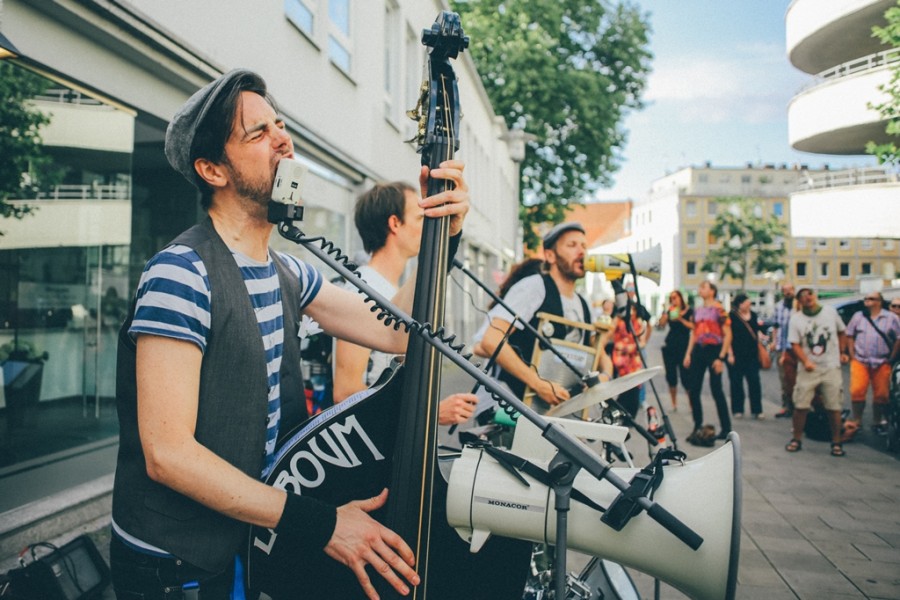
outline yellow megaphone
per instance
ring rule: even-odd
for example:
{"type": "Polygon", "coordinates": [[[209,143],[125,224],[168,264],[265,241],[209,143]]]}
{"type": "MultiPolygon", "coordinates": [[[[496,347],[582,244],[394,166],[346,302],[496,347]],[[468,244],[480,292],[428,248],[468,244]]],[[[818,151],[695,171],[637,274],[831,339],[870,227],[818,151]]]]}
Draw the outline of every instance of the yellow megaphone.
{"type": "Polygon", "coordinates": [[[609,281],[620,279],[627,274],[632,274],[632,264],[637,274],[646,277],[659,284],[661,271],[661,246],[657,244],[649,249],[635,253],[599,254],[585,257],[584,262],[585,271],[603,273],[609,281]]]}

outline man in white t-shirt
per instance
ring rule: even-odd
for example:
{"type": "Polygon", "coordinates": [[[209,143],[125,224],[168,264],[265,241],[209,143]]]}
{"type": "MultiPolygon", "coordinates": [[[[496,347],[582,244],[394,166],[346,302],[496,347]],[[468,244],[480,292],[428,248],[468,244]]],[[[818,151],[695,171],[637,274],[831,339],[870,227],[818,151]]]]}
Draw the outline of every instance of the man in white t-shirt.
{"type": "MultiPolygon", "coordinates": [[[[402,181],[377,185],[359,197],[355,207],[354,220],[366,251],[372,255],[368,264],[358,269],[362,279],[388,299],[397,293],[400,280],[410,259],[418,255],[421,241],[424,214],[418,203],[418,191],[402,181]]],[[[343,340],[336,340],[333,361],[334,383],[334,401],[340,402],[374,384],[396,355],[372,350],[343,340]]],[[[472,394],[455,393],[440,402],[438,421],[441,426],[463,423],[472,416],[478,399],[472,394]]],[[[345,287],[352,290],[358,289],[348,282],[345,287]]]]}
{"type": "Polygon", "coordinates": [[[828,416],[832,435],[831,456],[844,456],[841,434],[842,384],[841,364],[848,362],[848,342],[845,332],[845,326],[835,308],[818,304],[816,294],[811,288],[805,287],[799,290],[796,297],[801,310],[790,317],[788,340],[799,363],[803,368],[798,370],[794,391],[793,436],[785,448],[789,452],[798,452],[802,447],[802,436],[813,398],[818,391],[828,416]]]}
{"type": "MultiPolygon", "coordinates": [[[[545,312],[561,316],[570,321],[588,323],[593,321],[589,303],[575,291],[576,282],[585,276],[584,259],[586,252],[586,238],[583,226],[576,222],[566,222],[556,226],[543,237],[545,272],[524,278],[509,289],[503,300],[520,319],[531,322],[534,327],[538,325],[537,312],[545,312]]],[[[525,387],[531,388],[543,402],[553,406],[570,398],[569,392],[557,382],[543,378],[530,364],[535,337],[517,322],[517,328],[497,355],[496,362],[501,367],[500,378],[517,396],[522,397],[525,387]]],[[[490,322],[481,341],[482,351],[491,356],[503,340],[515,318],[502,307],[496,305],[490,312],[490,322]]],[[[589,345],[591,332],[583,329],[556,324],[552,329],[541,333],[551,338],[567,340],[582,345],[589,345]]],[[[606,373],[611,373],[612,366],[608,356],[603,353],[600,368],[606,373]]]]}

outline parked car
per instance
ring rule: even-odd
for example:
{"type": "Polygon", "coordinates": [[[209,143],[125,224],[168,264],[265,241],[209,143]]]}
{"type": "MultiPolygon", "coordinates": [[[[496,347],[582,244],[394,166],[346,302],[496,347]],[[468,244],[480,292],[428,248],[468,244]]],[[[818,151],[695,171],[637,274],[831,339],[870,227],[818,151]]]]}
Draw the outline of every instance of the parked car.
{"type": "MultiPolygon", "coordinates": [[[[851,295],[824,299],[820,301],[823,305],[829,305],[835,308],[846,325],[850,320],[854,314],[862,310],[864,305],[863,300],[865,294],[855,294],[851,295]]],[[[884,299],[883,306],[883,310],[889,310],[888,305],[892,299],[900,297],[900,288],[886,288],[880,291],[884,299]]]]}

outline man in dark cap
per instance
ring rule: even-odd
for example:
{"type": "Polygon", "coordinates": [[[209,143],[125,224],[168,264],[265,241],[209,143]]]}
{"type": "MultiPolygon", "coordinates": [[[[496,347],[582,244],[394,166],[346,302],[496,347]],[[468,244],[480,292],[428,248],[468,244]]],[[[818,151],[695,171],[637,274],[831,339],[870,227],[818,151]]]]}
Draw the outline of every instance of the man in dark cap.
{"type": "MultiPolygon", "coordinates": [[[[543,312],[563,317],[571,321],[591,324],[592,316],[588,302],[575,291],[576,282],[585,276],[584,260],[587,248],[584,227],[576,222],[566,222],[554,226],[543,238],[544,272],[526,277],[509,288],[504,300],[517,315],[510,315],[501,305],[492,309],[490,324],[481,341],[483,351],[492,356],[517,316],[537,328],[539,321],[537,314],[543,312]]],[[[511,335],[497,357],[497,363],[501,368],[500,378],[518,397],[522,397],[527,386],[545,403],[555,405],[570,398],[569,392],[557,383],[542,378],[530,363],[536,337],[520,325],[511,335]]],[[[578,328],[569,328],[557,324],[551,332],[540,332],[556,339],[566,339],[577,344],[588,345],[591,332],[578,328]]],[[[605,353],[601,359],[601,368],[609,374],[613,369],[605,353]]]]}
{"type": "MultiPolygon", "coordinates": [[[[267,93],[264,80],[248,70],[230,71],[193,95],[174,117],[167,130],[165,152],[171,165],[201,190],[207,220],[185,232],[148,262],[139,284],[133,310],[120,335],[117,384],[120,443],[113,502],[113,534],[110,551],[114,587],[120,598],[173,598],[199,587],[199,599],[226,598],[242,578],[238,551],[248,538],[250,524],[274,530],[273,540],[298,556],[322,552],[352,568],[368,598],[378,597],[364,567],[370,566],[402,594],[417,583],[413,553],[401,538],[366,514],[384,504],[388,492],[337,507],[263,484],[259,477],[274,461],[273,451],[283,415],[282,402],[302,393],[297,326],[301,315],[312,317],[328,334],[386,352],[403,353],[407,335],[381,324],[360,295],[334,286],[303,261],[268,248],[272,227],[266,216],[278,162],[293,157],[293,142],[267,93]]],[[[469,201],[461,163],[450,160],[431,172],[422,167],[420,185],[430,176],[454,182],[453,189],[418,202],[428,217],[450,216],[450,235],[459,235],[469,201]]],[[[412,289],[401,290],[394,300],[409,308],[412,289]]]]}

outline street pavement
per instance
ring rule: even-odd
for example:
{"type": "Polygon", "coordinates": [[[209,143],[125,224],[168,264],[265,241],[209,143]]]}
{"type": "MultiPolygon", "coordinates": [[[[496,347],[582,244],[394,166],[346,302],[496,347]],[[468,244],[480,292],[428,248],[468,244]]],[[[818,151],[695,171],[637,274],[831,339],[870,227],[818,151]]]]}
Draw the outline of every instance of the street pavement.
{"type": "MultiPolygon", "coordinates": [[[[783,449],[790,436],[789,420],[772,418],[780,405],[780,389],[776,369],[762,372],[765,420],[733,419],[733,429],[739,434],[742,448],[743,508],[740,563],[736,598],[740,600],[811,600],[900,599],[900,459],[884,450],[883,439],[869,431],[871,409],[867,410],[864,430],[857,440],[845,446],[846,458],[830,457],[828,443],[805,439],[802,451],[791,455],[783,449]]],[[[677,411],[672,411],[665,381],[660,375],[652,381],[673,426],[678,448],[686,452],[692,461],[713,449],[695,447],[684,442],[693,427],[685,391],[679,393],[677,411]]],[[[443,391],[466,391],[472,388],[472,379],[445,361],[443,391]]],[[[75,534],[88,531],[108,560],[108,518],[83,524],[75,534]]],[[[653,578],[628,568],[641,599],[655,598],[653,578]]],[[[663,335],[656,331],[646,351],[649,365],[661,365],[660,350],[663,335]]],[[[646,464],[647,446],[637,438],[627,442],[638,466],[646,464]]],[[[715,409],[706,387],[703,399],[705,422],[718,426],[715,409]]],[[[571,552],[568,561],[569,570],[577,572],[588,561],[588,557],[571,552]]],[[[661,582],[659,596],[662,600],[686,598],[683,594],[661,582]]],[[[656,404],[652,390],[647,389],[647,403],[656,404]]],[[[111,589],[107,589],[101,600],[114,599],[111,589]]],[[[700,564],[696,577],[707,576],[700,564]]]]}

